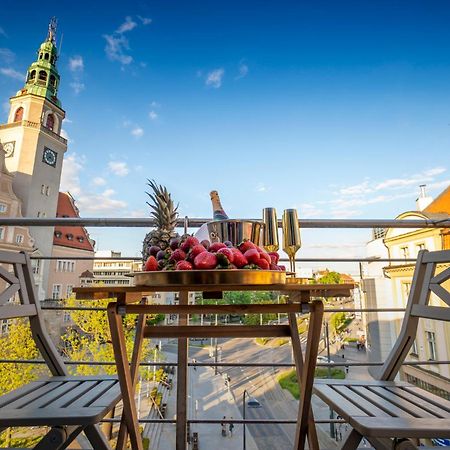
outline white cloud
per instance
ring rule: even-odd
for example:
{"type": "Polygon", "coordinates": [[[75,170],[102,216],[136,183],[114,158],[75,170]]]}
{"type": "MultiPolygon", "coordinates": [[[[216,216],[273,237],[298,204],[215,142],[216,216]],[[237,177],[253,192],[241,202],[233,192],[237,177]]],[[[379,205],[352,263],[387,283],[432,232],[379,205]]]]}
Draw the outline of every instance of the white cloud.
{"type": "Polygon", "coordinates": [[[6,48],[0,48],[0,60],[6,63],[10,63],[15,60],[15,55],[10,49],[6,48]]]}
{"type": "Polygon", "coordinates": [[[154,111],[152,109],[149,113],[149,116],[150,120],[156,120],[158,118],[158,114],[154,111]]]}
{"type": "Polygon", "coordinates": [[[134,210],[129,212],[128,216],[134,218],[142,218],[147,216],[148,214],[149,213],[142,209],[138,209],[140,210],[134,210]]]}
{"type": "Polygon", "coordinates": [[[139,16],[137,16],[140,21],[141,21],[144,26],[148,25],[153,21],[151,20],[153,19],[144,17],[137,15],[139,16]]]}
{"type": "Polygon", "coordinates": [[[110,35],[103,35],[107,43],[105,49],[108,58],[113,61],[117,61],[124,65],[130,64],[133,60],[132,56],[126,54],[126,52],[129,48],[128,40],[122,35],[118,36],[110,35]]]}
{"type": "Polygon", "coordinates": [[[139,126],[135,126],[131,131],[131,133],[134,137],[139,138],[143,136],[144,134],[144,130],[139,126]]]}
{"type": "Polygon", "coordinates": [[[264,183],[260,182],[256,185],[255,190],[258,192],[264,192],[268,190],[267,186],[264,183]]]}
{"type": "Polygon", "coordinates": [[[25,78],[24,74],[14,69],[10,68],[0,68],[0,73],[5,76],[15,79],[23,81],[25,78]]]}
{"type": "Polygon", "coordinates": [[[126,162],[114,161],[110,161],[108,164],[108,169],[113,173],[118,176],[122,177],[126,176],[129,172],[129,170],[126,162]]]}
{"type": "Polygon", "coordinates": [[[136,26],[137,28],[137,24],[130,16],[126,16],[124,24],[123,22],[116,31],[116,33],[120,34],[133,30],[136,26]]]}
{"type": "Polygon", "coordinates": [[[84,89],[85,91],[85,84],[79,81],[74,81],[70,83],[70,86],[75,94],[76,95],[80,94],[84,89]]]}
{"type": "Polygon", "coordinates": [[[77,203],[81,216],[88,214],[112,216],[111,215],[120,216],[124,214],[128,204],[124,201],[112,198],[115,193],[113,190],[108,189],[101,193],[88,193],[84,192],[81,186],[79,174],[84,171],[85,161],[85,157],[79,157],[74,153],[64,158],[61,180],[61,191],[69,191],[74,197],[77,203]]]}
{"type": "Polygon", "coordinates": [[[73,142],[70,138],[66,130],[62,128],[61,131],[60,135],[70,143],[74,143],[73,142]]]}
{"type": "Polygon", "coordinates": [[[346,188],[340,189],[339,192],[342,195],[359,195],[372,192],[373,188],[369,188],[369,181],[367,180],[357,185],[350,186],[346,188]]]}
{"type": "Polygon", "coordinates": [[[3,35],[4,37],[8,37],[6,33],[2,27],[0,27],[0,35],[3,35]]]}
{"type": "Polygon", "coordinates": [[[241,62],[239,66],[239,74],[235,77],[236,81],[238,79],[244,78],[248,74],[249,70],[248,65],[242,62],[241,62]]]}
{"type": "Polygon", "coordinates": [[[161,105],[157,102],[156,101],[152,101],[150,105],[153,108],[159,108],[161,105]]]}
{"type": "Polygon", "coordinates": [[[64,118],[64,123],[67,124],[65,123],[69,124],[74,122],[67,117],[64,118]]]}
{"type": "Polygon", "coordinates": [[[224,76],[224,72],[225,72],[223,68],[218,68],[208,73],[205,80],[205,84],[214,88],[220,88],[222,84],[222,81],[224,76]]]}
{"type": "Polygon", "coordinates": [[[69,69],[73,72],[82,72],[84,69],[84,62],[82,56],[78,55],[69,58],[69,69]]]}
{"type": "Polygon", "coordinates": [[[92,181],[93,184],[97,186],[102,186],[106,184],[106,180],[104,178],[100,177],[95,177],[92,181]]]}

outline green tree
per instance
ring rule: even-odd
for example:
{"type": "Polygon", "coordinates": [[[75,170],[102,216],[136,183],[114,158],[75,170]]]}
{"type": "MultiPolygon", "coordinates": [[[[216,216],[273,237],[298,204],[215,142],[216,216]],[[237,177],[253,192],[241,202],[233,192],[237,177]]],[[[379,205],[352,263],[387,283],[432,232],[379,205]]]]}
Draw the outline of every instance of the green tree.
{"type": "MultiPolygon", "coordinates": [[[[68,327],[63,339],[65,341],[64,352],[68,359],[78,361],[114,362],[114,354],[112,346],[109,326],[106,311],[71,310],[70,315],[75,325],[68,327]]],[[[116,369],[115,365],[96,366],[84,365],[70,366],[69,370],[74,373],[81,375],[112,374],[116,373],[116,369]]],[[[133,346],[135,333],[136,315],[127,314],[122,317],[128,357],[130,359],[133,346]]],[[[64,303],[69,307],[84,307],[89,306],[102,307],[106,307],[111,300],[110,299],[96,300],[92,302],[82,301],[71,298],[64,303]]],[[[149,355],[149,345],[144,345],[142,359],[146,359],[149,355]]],[[[147,339],[144,343],[149,343],[147,339]]]]}
{"type": "Polygon", "coordinates": [[[337,272],[333,271],[329,271],[327,274],[321,277],[317,280],[318,283],[323,284],[339,284],[341,280],[341,274],[337,272]]]}
{"type": "MultiPolygon", "coordinates": [[[[7,359],[12,359],[33,360],[39,358],[39,352],[33,340],[29,323],[26,319],[10,319],[8,327],[8,332],[0,337],[0,347],[2,350],[2,358],[7,359]]],[[[0,366],[0,394],[3,394],[19,387],[39,377],[44,369],[44,367],[36,364],[8,363],[2,363],[0,366]]]]}

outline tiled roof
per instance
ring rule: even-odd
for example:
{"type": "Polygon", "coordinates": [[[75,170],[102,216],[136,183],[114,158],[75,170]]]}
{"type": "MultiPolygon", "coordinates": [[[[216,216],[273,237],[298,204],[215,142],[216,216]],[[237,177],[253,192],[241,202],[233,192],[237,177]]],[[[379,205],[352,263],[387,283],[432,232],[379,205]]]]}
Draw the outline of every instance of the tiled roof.
{"type": "Polygon", "coordinates": [[[424,212],[429,213],[445,213],[450,214],[450,185],[424,209],[424,212]]]}
{"type": "MultiPolygon", "coordinates": [[[[55,227],[53,244],[56,245],[90,251],[94,251],[93,247],[88,234],[84,227],[69,226],[65,227],[55,227]]],[[[57,217],[79,217],[79,212],[75,205],[74,200],[69,193],[65,193],[59,192],[57,210],[57,217]]]]}

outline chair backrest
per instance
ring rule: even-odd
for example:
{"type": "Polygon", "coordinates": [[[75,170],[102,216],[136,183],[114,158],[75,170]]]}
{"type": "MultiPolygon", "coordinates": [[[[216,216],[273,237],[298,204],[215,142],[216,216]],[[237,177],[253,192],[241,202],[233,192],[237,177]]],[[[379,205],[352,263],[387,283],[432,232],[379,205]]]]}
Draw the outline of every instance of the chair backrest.
{"type": "Polygon", "coordinates": [[[30,325],[34,341],[53,375],[67,375],[67,370],[55,346],[51,340],[47,332],[44,324],[38,299],[36,295],[35,286],[31,263],[29,255],[23,252],[16,252],[0,251],[0,278],[6,286],[4,290],[0,294],[0,320],[28,317],[30,321],[30,325]],[[18,296],[19,302],[15,301],[18,296]]]}
{"type": "Polygon", "coordinates": [[[450,293],[441,285],[450,279],[450,250],[430,252],[426,250],[421,250],[418,255],[402,327],[399,336],[386,361],[382,368],[379,377],[380,380],[393,380],[397,374],[402,364],[409,352],[416,336],[419,318],[427,318],[437,320],[450,321],[450,293]],[[433,293],[443,301],[447,306],[435,306],[429,305],[430,294],[433,293]]]}

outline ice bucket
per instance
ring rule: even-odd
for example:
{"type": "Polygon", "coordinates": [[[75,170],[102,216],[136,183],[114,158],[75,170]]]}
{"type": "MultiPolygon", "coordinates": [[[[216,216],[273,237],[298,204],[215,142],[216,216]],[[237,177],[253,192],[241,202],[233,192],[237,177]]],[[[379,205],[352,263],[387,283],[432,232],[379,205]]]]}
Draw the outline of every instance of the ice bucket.
{"type": "Polygon", "coordinates": [[[211,242],[220,242],[231,241],[235,246],[241,243],[244,239],[248,239],[257,245],[259,245],[261,240],[261,232],[263,225],[263,223],[259,221],[243,220],[227,219],[229,220],[221,220],[208,222],[207,224],[209,236],[211,242]]]}

